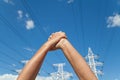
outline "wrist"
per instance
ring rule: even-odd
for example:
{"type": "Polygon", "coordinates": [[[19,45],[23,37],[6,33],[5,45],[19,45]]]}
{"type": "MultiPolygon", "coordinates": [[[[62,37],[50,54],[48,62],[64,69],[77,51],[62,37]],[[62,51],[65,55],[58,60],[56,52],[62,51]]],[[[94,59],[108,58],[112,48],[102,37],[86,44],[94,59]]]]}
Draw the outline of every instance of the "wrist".
{"type": "Polygon", "coordinates": [[[47,49],[50,49],[52,45],[51,42],[47,41],[44,45],[47,49]]]}
{"type": "Polygon", "coordinates": [[[45,47],[46,45],[49,51],[50,49],[50,52],[52,48],[54,50],[55,45],[56,45],[54,40],[49,40],[45,43],[45,47]]]}
{"type": "Polygon", "coordinates": [[[62,49],[69,43],[68,40],[66,38],[62,38],[57,45],[58,46],[60,46],[58,47],[62,49]]]}

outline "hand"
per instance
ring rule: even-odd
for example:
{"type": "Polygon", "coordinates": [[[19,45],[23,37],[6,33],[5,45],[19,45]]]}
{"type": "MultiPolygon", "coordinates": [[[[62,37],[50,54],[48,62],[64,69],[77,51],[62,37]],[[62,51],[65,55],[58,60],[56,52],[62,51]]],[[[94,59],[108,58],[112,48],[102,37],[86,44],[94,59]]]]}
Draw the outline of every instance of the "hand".
{"type": "Polygon", "coordinates": [[[65,44],[69,41],[65,38],[62,38],[56,45],[55,47],[58,49],[62,49],[64,47],[64,43],[65,44]]]}
{"type": "Polygon", "coordinates": [[[58,44],[56,47],[56,45],[62,38],[66,38],[66,37],[65,33],[60,31],[61,32],[52,33],[48,39],[48,42],[51,44],[48,44],[52,46],[50,46],[50,50],[55,50],[59,48],[60,48],[58,44]]]}

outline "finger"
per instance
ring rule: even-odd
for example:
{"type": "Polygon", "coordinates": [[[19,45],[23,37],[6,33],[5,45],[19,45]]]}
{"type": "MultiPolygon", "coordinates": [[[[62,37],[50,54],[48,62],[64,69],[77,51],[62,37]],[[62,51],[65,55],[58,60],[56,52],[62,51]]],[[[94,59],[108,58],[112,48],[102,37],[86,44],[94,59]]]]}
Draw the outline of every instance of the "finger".
{"type": "Polygon", "coordinates": [[[67,33],[63,32],[64,35],[67,35],[65,34],[67,33]]]}
{"type": "Polygon", "coordinates": [[[52,33],[51,35],[55,34],[56,33],[52,33]]]}
{"type": "Polygon", "coordinates": [[[52,38],[52,34],[49,38],[51,39],[52,38]]]}

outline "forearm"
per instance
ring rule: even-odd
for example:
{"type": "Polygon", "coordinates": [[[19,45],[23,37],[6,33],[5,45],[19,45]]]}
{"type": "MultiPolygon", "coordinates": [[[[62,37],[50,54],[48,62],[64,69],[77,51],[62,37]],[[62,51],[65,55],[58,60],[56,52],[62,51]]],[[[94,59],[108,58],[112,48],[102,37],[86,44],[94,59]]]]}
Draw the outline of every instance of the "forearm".
{"type": "Polygon", "coordinates": [[[58,48],[55,48],[55,45],[59,42],[61,38],[66,38],[66,37],[65,33],[60,31],[61,32],[52,33],[48,39],[48,40],[38,51],[26,65],[18,77],[18,79],[16,80],[35,80],[35,79],[40,68],[46,55],[48,51],[52,50],[56,50],[58,48]]]}
{"type": "Polygon", "coordinates": [[[82,57],[74,48],[69,42],[68,40],[64,40],[63,44],[61,45],[62,51],[63,49],[64,54],[72,66],[77,75],[78,75],[79,79],[86,80],[97,80],[97,79],[93,73],[90,69],[86,62],[85,61],[82,57]]]}
{"type": "Polygon", "coordinates": [[[29,59],[29,61],[24,68],[20,74],[17,80],[35,80],[35,76],[36,77],[39,70],[45,57],[45,56],[47,53],[49,49],[49,44],[48,46],[46,42],[37,52],[32,58],[30,61],[29,59]]]}

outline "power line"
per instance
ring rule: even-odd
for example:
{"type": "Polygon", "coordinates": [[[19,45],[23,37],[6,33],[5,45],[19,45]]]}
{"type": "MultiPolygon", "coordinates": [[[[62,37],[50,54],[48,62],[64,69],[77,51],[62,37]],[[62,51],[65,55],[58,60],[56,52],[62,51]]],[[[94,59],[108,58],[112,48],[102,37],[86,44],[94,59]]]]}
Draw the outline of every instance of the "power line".
{"type": "MultiPolygon", "coordinates": [[[[23,66],[27,64],[29,60],[23,60],[25,61],[20,61],[20,64],[24,65],[23,66]]],[[[15,72],[19,74],[22,70],[23,69],[15,69],[17,70],[12,70],[15,72]]],[[[51,74],[43,69],[45,68],[42,68],[41,71],[48,75],[49,75],[51,74]]],[[[40,75],[40,72],[38,72],[38,75],[40,75]]]]}
{"type": "Polygon", "coordinates": [[[82,0],[78,0],[79,2],[78,3],[80,14],[80,19],[81,23],[80,21],[81,29],[82,41],[83,39],[82,43],[83,41],[82,47],[83,45],[83,51],[85,54],[85,45],[86,47],[85,42],[85,35],[84,30],[83,17],[83,4],[82,6],[83,2],[82,0]]]}
{"type": "Polygon", "coordinates": [[[11,24],[5,17],[0,14],[0,20],[7,25],[6,27],[8,28],[18,37],[26,44],[30,46],[33,46],[29,43],[28,42],[19,32],[19,31],[16,30],[14,25],[11,24]]]}
{"type": "Polygon", "coordinates": [[[5,56],[9,58],[14,61],[18,61],[19,64],[19,61],[15,58],[6,54],[5,52],[0,51],[1,54],[2,52],[1,56],[3,54],[5,56]]]}
{"type": "Polygon", "coordinates": [[[3,69],[8,71],[15,72],[13,70],[9,69],[7,68],[9,67],[4,66],[3,68],[1,65],[0,69],[3,69]]]}
{"type": "Polygon", "coordinates": [[[40,31],[41,33],[42,31],[43,35],[48,36],[46,32],[44,31],[38,18],[36,17],[34,12],[31,7],[26,0],[21,0],[22,3],[27,12],[31,15],[29,16],[32,16],[32,20],[33,18],[36,22],[37,20],[36,25],[38,22],[38,27],[37,27],[40,31]],[[42,30],[41,31],[41,29],[42,29],[42,30]]]}
{"type": "MultiPolygon", "coordinates": [[[[75,30],[74,32],[76,33],[76,35],[79,35],[79,31],[78,31],[78,24],[77,24],[77,19],[75,13],[74,5],[72,7],[73,16],[74,18],[73,18],[74,26],[75,26],[75,29],[74,29],[75,30]],[[76,30],[75,30],[76,29],[76,30]]],[[[78,38],[79,36],[77,36],[77,39],[79,44],[79,38],[78,38]]],[[[81,26],[82,27],[82,26],[81,26]]]]}
{"type": "MultiPolygon", "coordinates": [[[[48,35],[43,29],[39,20],[36,16],[36,15],[29,4],[26,0],[21,0],[22,3],[27,12],[31,15],[29,16],[33,16],[31,17],[36,21],[38,21],[35,23],[38,23],[38,28],[41,32],[42,31],[43,35],[45,35],[47,38],[48,35]],[[41,29],[42,29],[42,30],[41,30],[41,29]]],[[[58,59],[61,60],[60,56],[59,55],[58,59]]],[[[59,54],[54,54],[57,56],[59,54]]],[[[57,53],[58,53],[58,52],[57,51],[57,53]]]]}
{"type": "Polygon", "coordinates": [[[0,39],[0,43],[1,43],[13,51],[21,56],[23,58],[24,57],[26,57],[21,54],[18,54],[21,52],[19,52],[15,49],[10,46],[5,42],[1,40],[0,39]]]}
{"type": "MultiPolygon", "coordinates": [[[[31,45],[32,44],[28,43],[20,33],[19,34],[17,30],[16,32],[16,30],[12,24],[8,22],[8,21],[5,17],[0,14],[0,18],[2,22],[3,21],[7,26],[6,27],[10,29],[15,35],[19,35],[16,37],[19,37],[23,42],[29,44],[27,45],[31,45]]],[[[18,53],[18,51],[17,51],[13,48],[8,45],[5,41],[0,40],[0,42],[15,52],[18,53]]],[[[24,55],[20,54],[19,54],[22,58],[25,57],[24,55]]]]}
{"type": "MultiPolygon", "coordinates": [[[[8,57],[10,60],[12,60],[12,61],[16,61],[17,63],[20,64],[21,66],[23,66],[20,62],[20,61],[13,57],[13,56],[10,56],[4,52],[0,51],[0,53],[2,53],[1,55],[3,54],[5,57],[8,57]]],[[[5,61],[6,59],[3,60],[1,59],[0,62],[1,62],[8,65],[8,66],[14,67],[17,66],[14,63],[12,64],[12,63],[6,62],[9,61],[9,60],[5,61]],[[13,64],[14,64],[14,65],[13,64]],[[14,66],[15,65],[15,66],[14,66]]],[[[1,66],[2,67],[2,66],[1,66]]],[[[4,67],[4,66],[3,66],[4,67]]]]}

